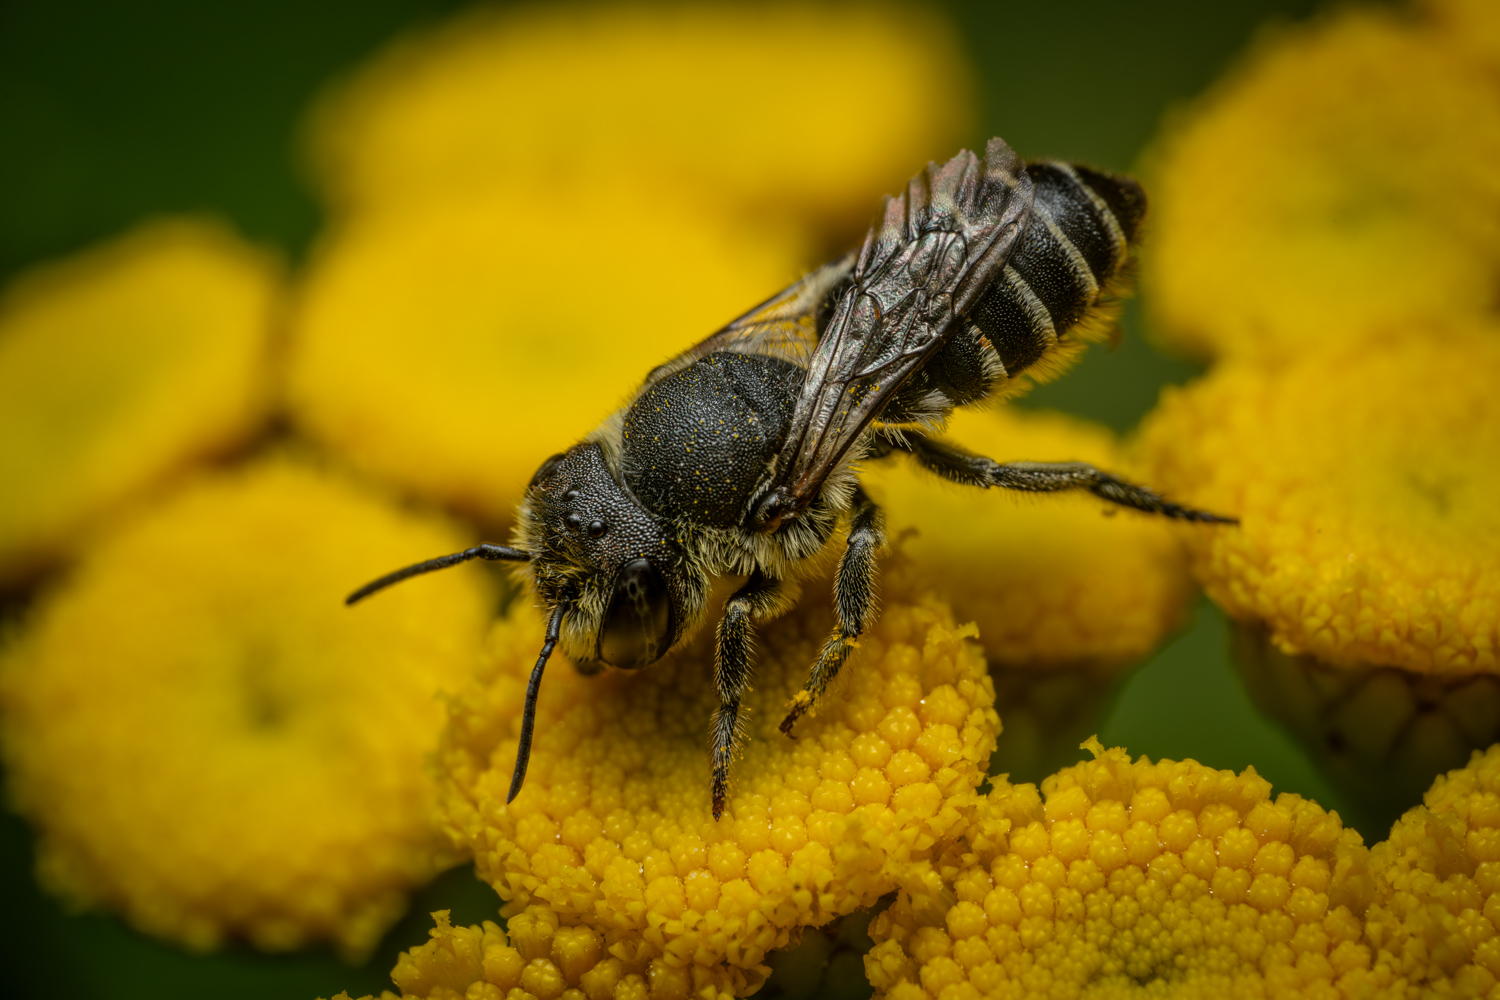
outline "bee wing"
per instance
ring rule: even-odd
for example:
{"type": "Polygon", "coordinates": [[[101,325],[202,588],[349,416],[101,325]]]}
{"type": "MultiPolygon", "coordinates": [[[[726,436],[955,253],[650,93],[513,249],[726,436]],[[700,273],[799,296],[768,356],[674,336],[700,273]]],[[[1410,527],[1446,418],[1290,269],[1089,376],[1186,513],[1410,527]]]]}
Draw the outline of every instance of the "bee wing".
{"type": "Polygon", "coordinates": [[[1004,266],[1031,215],[1032,186],[1019,157],[999,137],[989,141],[983,161],[967,150],[941,166],[930,164],[925,172],[911,180],[904,195],[886,199],[883,218],[869,232],[851,270],[852,282],[840,298],[812,356],[787,439],[752,507],[754,520],[763,527],[802,510],[818,496],[824,482],[906,379],[944,346],[955,327],[955,318],[966,313],[1004,266]]]}
{"type": "Polygon", "coordinates": [[[813,356],[818,342],[817,318],[820,306],[854,268],[857,255],[852,251],[838,259],[823,265],[768,300],[757,306],[697,344],[651,371],[644,382],[647,386],[711,353],[724,351],[767,355],[783,358],[805,368],[813,356]]]}

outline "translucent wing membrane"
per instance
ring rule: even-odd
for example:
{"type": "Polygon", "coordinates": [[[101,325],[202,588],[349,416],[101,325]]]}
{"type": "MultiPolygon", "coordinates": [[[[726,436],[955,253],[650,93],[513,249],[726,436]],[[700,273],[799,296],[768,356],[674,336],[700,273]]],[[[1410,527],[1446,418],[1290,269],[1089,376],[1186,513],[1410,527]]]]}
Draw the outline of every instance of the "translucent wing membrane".
{"type": "Polygon", "coordinates": [[[903,383],[945,344],[957,322],[1004,267],[1031,215],[1032,187],[1019,158],[1002,140],[992,139],[982,160],[967,151],[911,180],[904,195],[886,200],[883,218],[867,236],[844,290],[814,351],[788,436],[770,477],[751,506],[756,525],[773,531],[783,518],[795,515],[816,499],[825,481],[903,383]]]}

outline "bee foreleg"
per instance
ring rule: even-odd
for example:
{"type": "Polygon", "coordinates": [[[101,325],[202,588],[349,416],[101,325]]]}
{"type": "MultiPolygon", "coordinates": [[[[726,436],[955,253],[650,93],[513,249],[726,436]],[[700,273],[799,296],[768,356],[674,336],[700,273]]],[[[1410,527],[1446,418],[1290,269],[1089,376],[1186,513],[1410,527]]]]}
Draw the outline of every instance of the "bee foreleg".
{"type": "Polygon", "coordinates": [[[881,510],[861,488],[856,488],[846,549],[838,568],[835,583],[835,606],[837,622],[832,634],[826,642],[803,690],[794,699],[779,729],[788,736],[799,717],[811,710],[854,649],[858,638],[873,621],[876,608],[876,555],[885,543],[884,520],[881,510]]]}
{"type": "Polygon", "coordinates": [[[1183,506],[1166,499],[1150,489],[1130,483],[1086,463],[997,462],[919,433],[907,432],[898,447],[909,452],[923,467],[954,482],[983,487],[996,487],[1026,492],[1054,492],[1081,489],[1114,504],[1179,520],[1215,523],[1238,523],[1235,519],[1183,506]]]}
{"type": "Polygon", "coordinates": [[[724,811],[730,765],[740,741],[739,709],[742,696],[748,690],[750,677],[750,658],[754,622],[776,616],[790,606],[789,590],[780,582],[756,571],[728,600],[716,634],[715,681],[720,701],[712,722],[713,779],[712,783],[713,815],[717,821],[724,811]]]}

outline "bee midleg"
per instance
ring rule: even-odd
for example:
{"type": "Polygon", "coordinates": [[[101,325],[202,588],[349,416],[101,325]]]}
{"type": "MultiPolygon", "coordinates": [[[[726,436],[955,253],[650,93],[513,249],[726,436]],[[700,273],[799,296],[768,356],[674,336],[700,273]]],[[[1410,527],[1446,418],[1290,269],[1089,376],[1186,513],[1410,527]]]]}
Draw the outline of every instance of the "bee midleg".
{"type": "Polygon", "coordinates": [[[1167,500],[1152,490],[1128,482],[1086,463],[997,462],[919,433],[907,432],[897,447],[910,453],[924,467],[954,482],[987,488],[991,486],[1026,492],[1054,492],[1081,489],[1114,504],[1179,520],[1218,523],[1237,523],[1234,519],[1182,506],[1167,500]]]}
{"type": "Polygon", "coordinates": [[[716,633],[715,680],[720,702],[712,721],[713,778],[712,782],[713,814],[716,821],[723,814],[727,792],[729,768],[740,739],[739,710],[742,696],[748,690],[753,624],[776,616],[791,607],[792,596],[785,585],[757,571],[727,602],[716,633]]]}
{"type": "Polygon", "coordinates": [[[832,634],[825,643],[803,690],[793,700],[788,713],[780,726],[782,732],[788,734],[798,719],[812,708],[839,671],[855,647],[857,639],[873,621],[876,608],[876,555],[885,542],[883,513],[861,487],[855,489],[846,550],[837,569],[835,584],[835,607],[837,622],[832,634]]]}

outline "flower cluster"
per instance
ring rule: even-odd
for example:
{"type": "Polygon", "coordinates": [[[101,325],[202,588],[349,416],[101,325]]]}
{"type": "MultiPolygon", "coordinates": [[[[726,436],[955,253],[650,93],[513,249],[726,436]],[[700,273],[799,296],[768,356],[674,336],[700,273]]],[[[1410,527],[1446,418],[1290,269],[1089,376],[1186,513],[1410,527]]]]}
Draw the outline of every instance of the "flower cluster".
{"type": "Polygon", "coordinates": [[[524,692],[544,627],[527,596],[492,625],[493,593],[473,567],[412,583],[350,611],[339,598],[381,571],[469,544],[476,530],[402,505],[418,497],[501,529],[537,464],[595,426],[648,368],[793,279],[928,156],[950,155],[971,119],[963,64],[941,24],[909,9],[594,6],[474,13],[398,44],[323,100],[309,128],[317,179],[333,218],[290,305],[276,264],[207,222],[163,223],[20,281],[0,303],[0,434],[21,445],[0,456],[0,584],[66,561],[0,651],[0,740],[13,799],[38,829],[41,876],[56,891],[194,948],[238,936],[272,950],[328,939],[355,956],[369,949],[416,885],[449,859],[469,858],[504,903],[505,926],[454,927],[442,912],[428,942],[402,956],[392,978],[407,997],[730,997],[759,989],[776,952],[894,896],[871,926],[870,981],[889,998],[1136,994],[1365,996],[1497,991],[1500,749],[1447,777],[1372,852],[1332,814],[1257,777],[1103,750],[1033,786],[985,770],[1044,769],[1044,743],[1088,725],[1112,681],[1182,623],[1194,571],[1292,701],[1338,696],[1339,731],[1367,759],[1400,755],[1408,783],[1500,730],[1496,646],[1500,641],[1500,472],[1474,457],[1500,454],[1500,345],[1491,301],[1500,248],[1500,22],[1482,0],[1427,0],[1414,16],[1355,10],[1271,37],[1171,133],[1157,154],[1155,253],[1145,268],[1166,340],[1219,362],[1207,379],[1167,397],[1144,431],[1138,463],[1104,430],[1059,417],[963,414],[953,438],[992,457],[1096,461],[1241,524],[1186,533],[1076,497],[1024,505],[914,477],[898,464],[868,475],[896,543],[882,612],[818,711],[788,741],[775,727],[830,630],[826,579],[815,576],[798,608],[760,630],[744,747],[723,820],[712,820],[705,733],[716,703],[709,630],[647,671],[584,677],[557,663],[547,678],[526,787],[507,804],[524,692]],[[806,99],[859,77],[879,129],[806,99]],[[1415,675],[1437,677],[1447,730],[1434,729],[1415,675]],[[996,685],[1020,752],[997,755],[996,685]],[[269,363],[282,310],[290,316],[283,366],[269,363]]]}
{"type": "Polygon", "coordinates": [[[900,885],[923,878],[935,850],[958,835],[973,810],[999,725],[983,658],[940,602],[896,589],[820,711],[790,741],[776,729],[788,701],[800,688],[832,621],[823,601],[808,597],[797,610],[762,631],[745,744],[722,821],[712,820],[703,734],[718,699],[709,675],[711,633],[643,673],[584,677],[563,672],[551,677],[538,707],[537,732],[525,788],[510,806],[504,802],[516,753],[519,709],[542,627],[534,613],[519,613],[495,626],[485,668],[454,701],[439,756],[445,828],[507,902],[506,914],[551,912],[562,927],[591,929],[628,973],[678,985],[660,995],[743,995],[765,979],[767,952],[787,945],[803,927],[815,927],[874,902],[900,885]]]}
{"type": "MultiPolygon", "coordinates": [[[[1124,670],[1139,663],[1182,623],[1195,590],[1179,540],[1165,520],[1120,510],[1087,495],[1065,494],[1042,498],[955,486],[911,465],[892,463],[871,467],[862,479],[886,511],[887,530],[897,554],[886,570],[928,587],[951,604],[958,621],[975,621],[1005,715],[1005,728],[990,771],[1039,778],[1076,757],[1077,743],[1097,728],[1099,717],[1124,670]]],[[[1107,428],[1058,414],[1001,409],[956,413],[944,437],[996,460],[1087,461],[1128,475],[1130,459],[1107,428]]]]}
{"type": "Polygon", "coordinates": [[[824,247],[854,241],[882,193],[899,188],[922,157],[948,157],[966,133],[970,105],[964,63],[943,24],[914,9],[723,6],[571,5],[462,16],[438,30],[400,42],[325,100],[313,122],[312,144],[322,186],[339,219],[312,266],[291,347],[289,393],[293,416],[310,435],[366,470],[491,523],[507,524],[530,476],[547,456],[591,430],[625,398],[646,371],[800,276],[824,247]],[[863,81],[862,104],[881,109],[878,129],[856,116],[832,116],[807,94],[840,92],[853,77],[863,81]],[[867,66],[902,66],[900,74],[868,74],[867,66]]]}
{"type": "Polygon", "coordinates": [[[0,583],[16,584],[69,555],[105,520],[199,458],[229,452],[253,436],[267,413],[271,335],[283,309],[280,267],[274,259],[214,222],[179,218],[146,224],[109,244],[66,261],[36,269],[6,289],[0,305],[0,483],[0,583]]]}
{"type": "Polygon", "coordinates": [[[1328,995],[1380,984],[1372,978],[1370,949],[1360,943],[1362,917],[1372,898],[1368,853],[1357,835],[1315,804],[1290,793],[1271,798],[1269,784],[1251,769],[1239,775],[1186,762],[1137,760],[1089,741],[1096,759],[1060,771],[1041,786],[998,784],[984,802],[966,842],[956,845],[942,861],[943,891],[934,894],[904,893],[870,927],[877,944],[867,958],[867,971],[880,996],[903,1000],[925,997],[1064,997],[1180,994],[1193,996],[1328,995]]]}
{"type": "MultiPolygon", "coordinates": [[[[1239,69],[1225,78],[1165,135],[1152,172],[1153,230],[1142,281],[1161,338],[1177,348],[1205,357],[1254,357],[1271,364],[1297,355],[1313,343],[1341,341],[1441,317],[1485,315],[1493,305],[1493,276],[1500,267],[1500,177],[1491,167],[1500,157],[1500,89],[1488,67],[1455,38],[1483,37],[1483,32],[1441,31],[1411,15],[1374,7],[1346,10],[1304,27],[1268,34],[1239,69]]],[[[1444,4],[1457,20],[1488,18],[1477,2],[1444,4]]]]}
{"type": "Polygon", "coordinates": [[[1500,453],[1500,411],[1491,388],[1500,377],[1500,338],[1488,330],[1449,329],[1426,338],[1390,338],[1334,349],[1308,349],[1277,366],[1225,365],[1186,390],[1168,392],[1147,425],[1143,441],[1157,482],[1212,509],[1233,511],[1241,520],[1238,530],[1195,534],[1191,542],[1196,576],[1230,616],[1263,620],[1283,652],[1310,653],[1332,664],[1393,664],[1418,673],[1459,674],[1500,670],[1500,507],[1492,501],[1500,487],[1500,467],[1474,457],[1500,453]]]}
{"type": "MultiPolygon", "coordinates": [[[[943,22],[919,11],[594,4],[462,17],[423,37],[404,40],[322,103],[308,132],[333,220],[290,298],[278,265],[213,222],[170,220],[19,279],[0,304],[0,585],[14,586],[73,559],[72,574],[42,578],[33,606],[0,653],[5,763],[16,802],[38,830],[44,880],[73,901],[121,910],[138,927],[199,948],[235,935],[272,949],[330,938],[351,955],[367,949],[450,847],[433,834],[434,792],[424,766],[443,719],[435,694],[455,689],[477,663],[492,598],[477,570],[409,584],[367,608],[344,609],[340,598],[381,571],[470,544],[478,530],[402,510],[415,494],[501,529],[540,459],[585,434],[650,367],[791,281],[826,247],[852,241],[882,192],[895,188],[923,157],[952,155],[971,119],[966,66],[943,22]],[[838,90],[856,72],[867,78],[882,127],[829,117],[806,93],[838,90]],[[868,65],[902,65],[911,75],[863,74],[868,65]]],[[[977,783],[995,730],[988,698],[973,695],[974,710],[992,720],[923,785],[952,798],[977,783]]],[[[781,921],[748,969],[798,925],[781,921]]]]}
{"type": "MultiPolygon", "coordinates": [[[[615,178],[646,203],[689,203],[714,213],[780,217],[787,224],[853,232],[867,225],[873,196],[899,188],[910,174],[913,156],[943,157],[971,130],[973,105],[966,61],[946,23],[917,7],[813,7],[784,2],[772,5],[711,4],[669,5],[590,3],[470,13],[398,43],[324,98],[312,126],[312,156],[325,200],[345,217],[438,199],[463,201],[498,187],[578,193],[615,178]],[[878,110],[878,128],[866,113],[829,114],[826,95],[845,94],[856,79],[861,108],[878,110]],[[900,67],[900,72],[871,72],[871,67],[900,67]]],[[[612,244],[607,230],[598,234],[602,251],[612,244]]]]}
{"type": "Polygon", "coordinates": [[[1405,980],[1438,995],[1494,996],[1500,981],[1500,809],[1500,746],[1481,753],[1476,752],[1467,767],[1439,777],[1425,797],[1425,804],[1412,809],[1392,828],[1390,839],[1371,850],[1371,870],[1378,889],[1379,904],[1370,908],[1365,931],[1380,960],[1405,980]]]}
{"type": "Polygon", "coordinates": [[[1500,484],[1488,455],[1500,453],[1500,408],[1490,387],[1500,376],[1500,324],[1493,312],[1494,277],[1500,264],[1500,85],[1493,5],[1469,0],[1433,0],[1414,11],[1353,8],[1265,37],[1246,61],[1170,130],[1156,154],[1155,226],[1143,281],[1161,337],[1177,348],[1218,360],[1206,379],[1166,395],[1143,429],[1144,464],[1153,483],[1192,503],[1239,517],[1235,530],[1185,533],[1195,577],[1237,623],[1239,659],[1261,706],[1287,723],[1366,806],[1393,817],[1439,773],[1500,736],[1500,509],[1489,499],[1500,484]]]}
{"type": "Polygon", "coordinates": [[[339,600],[351,582],[463,541],[447,524],[412,516],[336,478],[285,460],[200,479],[98,544],[0,659],[0,708],[9,785],[16,803],[40,828],[39,865],[43,881],[75,902],[117,908],[138,928],[201,949],[237,934],[273,950],[331,938],[352,954],[364,953],[401,912],[406,891],[430,877],[446,853],[429,824],[435,788],[421,768],[443,714],[435,692],[456,688],[473,663],[488,615],[488,588],[472,570],[406,589],[378,609],[346,610],[339,600]]]}

